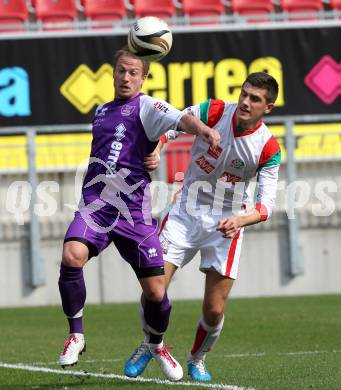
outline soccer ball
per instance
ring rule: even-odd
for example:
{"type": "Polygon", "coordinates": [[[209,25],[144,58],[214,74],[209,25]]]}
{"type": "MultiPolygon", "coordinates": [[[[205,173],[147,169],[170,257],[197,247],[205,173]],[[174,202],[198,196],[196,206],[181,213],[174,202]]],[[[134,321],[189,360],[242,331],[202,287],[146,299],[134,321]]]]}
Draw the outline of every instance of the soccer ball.
{"type": "Polygon", "coordinates": [[[159,18],[152,16],[146,16],[135,21],[128,34],[128,47],[131,52],[146,61],[158,61],[167,55],[171,48],[173,39],[172,38],[172,33],[166,22],[159,18]]]}

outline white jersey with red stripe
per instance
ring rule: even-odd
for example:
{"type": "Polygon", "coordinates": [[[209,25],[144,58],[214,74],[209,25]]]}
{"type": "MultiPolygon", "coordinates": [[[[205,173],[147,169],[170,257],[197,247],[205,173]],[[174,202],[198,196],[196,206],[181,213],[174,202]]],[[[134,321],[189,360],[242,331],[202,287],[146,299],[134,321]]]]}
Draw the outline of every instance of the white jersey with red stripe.
{"type": "MultiPolygon", "coordinates": [[[[245,212],[245,205],[250,203],[251,199],[250,188],[250,181],[257,176],[257,182],[255,207],[260,211],[262,221],[268,218],[274,205],[280,160],[280,149],[278,144],[267,127],[262,121],[253,129],[239,134],[236,127],[235,118],[236,104],[229,104],[222,101],[210,99],[204,103],[191,107],[186,110],[199,118],[209,126],[219,131],[221,138],[220,148],[214,150],[200,138],[196,137],[192,147],[190,164],[186,173],[182,190],[177,196],[160,236],[161,244],[163,248],[165,260],[181,267],[188,263],[199,249],[201,254],[201,262],[200,269],[204,271],[212,267],[223,275],[236,279],[243,233],[241,228],[233,240],[222,237],[221,233],[216,231],[217,222],[223,217],[227,217],[245,212]]],[[[176,134],[169,132],[166,139],[174,138],[176,134]]]]}
{"type": "Polygon", "coordinates": [[[219,131],[221,138],[220,148],[214,150],[198,136],[194,141],[191,152],[191,161],[185,176],[182,194],[178,198],[178,207],[189,212],[193,209],[197,209],[203,205],[210,205],[204,209],[215,216],[220,210],[222,214],[230,210],[239,211],[243,205],[253,203],[253,197],[249,182],[257,176],[257,184],[255,196],[257,209],[261,212],[263,221],[270,216],[275,201],[279,167],[280,163],[280,147],[268,128],[261,120],[254,129],[238,134],[235,122],[235,113],[237,104],[229,104],[222,101],[210,99],[204,103],[186,109],[210,126],[219,131]]]}

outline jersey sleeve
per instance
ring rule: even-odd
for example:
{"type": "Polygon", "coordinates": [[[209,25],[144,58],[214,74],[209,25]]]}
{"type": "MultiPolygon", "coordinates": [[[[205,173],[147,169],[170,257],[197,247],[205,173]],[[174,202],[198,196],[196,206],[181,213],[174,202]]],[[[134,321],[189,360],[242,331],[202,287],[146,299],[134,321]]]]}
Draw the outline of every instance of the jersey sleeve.
{"type": "Polygon", "coordinates": [[[221,100],[217,99],[207,99],[207,100],[199,105],[199,119],[203,122],[208,126],[210,127],[214,127],[218,121],[219,121],[223,114],[225,109],[225,102],[221,100]]]}
{"type": "Polygon", "coordinates": [[[258,173],[257,181],[256,203],[255,207],[259,212],[261,216],[261,220],[263,221],[267,220],[270,216],[275,203],[277,187],[278,175],[279,169],[279,165],[274,165],[261,168],[258,173]]]}
{"type": "MultiPolygon", "coordinates": [[[[208,126],[212,127],[218,122],[222,115],[224,111],[225,107],[225,103],[221,100],[209,99],[204,102],[196,105],[185,108],[182,112],[182,114],[189,114],[195,116],[208,126]]],[[[175,130],[175,128],[170,129],[172,130],[168,130],[162,140],[164,143],[177,138],[182,132],[175,130]]]]}
{"type": "MultiPolygon", "coordinates": [[[[169,129],[161,138],[161,139],[163,143],[168,143],[166,142],[174,140],[181,134],[187,134],[183,131],[180,131],[172,129],[169,129]]],[[[197,106],[191,106],[186,108],[181,112],[184,114],[188,114],[193,115],[200,119],[200,107],[199,105],[197,106]]]]}
{"type": "Polygon", "coordinates": [[[150,141],[156,141],[166,132],[171,129],[173,130],[177,128],[179,122],[184,113],[174,107],[166,102],[162,100],[153,98],[147,95],[143,95],[140,99],[140,118],[147,136],[150,141]]]}
{"type": "Polygon", "coordinates": [[[262,221],[267,220],[270,216],[275,203],[279,170],[281,159],[281,152],[280,147],[274,137],[270,137],[269,141],[264,146],[259,162],[257,180],[256,203],[255,207],[260,213],[262,221]]]}

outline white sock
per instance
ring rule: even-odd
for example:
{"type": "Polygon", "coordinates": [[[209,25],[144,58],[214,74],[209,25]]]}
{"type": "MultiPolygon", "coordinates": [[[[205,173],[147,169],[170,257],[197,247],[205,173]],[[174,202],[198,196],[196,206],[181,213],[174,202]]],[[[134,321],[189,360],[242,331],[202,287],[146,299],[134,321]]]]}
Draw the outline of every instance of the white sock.
{"type": "Polygon", "coordinates": [[[206,353],[210,351],[218,340],[222,330],[224,322],[224,316],[221,321],[218,325],[213,327],[206,324],[203,317],[199,322],[197,329],[193,346],[190,354],[189,355],[189,360],[204,360],[206,356],[206,353]]]}

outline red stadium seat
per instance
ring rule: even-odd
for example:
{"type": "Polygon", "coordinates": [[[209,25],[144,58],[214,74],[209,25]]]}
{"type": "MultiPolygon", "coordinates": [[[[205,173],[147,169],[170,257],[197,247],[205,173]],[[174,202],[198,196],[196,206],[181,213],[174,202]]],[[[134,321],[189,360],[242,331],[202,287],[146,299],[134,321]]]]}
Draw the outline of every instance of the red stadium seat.
{"type": "Polygon", "coordinates": [[[191,150],[194,138],[194,136],[187,134],[183,134],[178,137],[175,141],[169,142],[166,145],[167,174],[167,179],[168,183],[172,183],[179,180],[177,176],[178,173],[181,178],[181,173],[185,173],[187,170],[190,162],[191,156],[191,150]]]}
{"type": "Polygon", "coordinates": [[[173,0],[135,0],[134,5],[134,13],[136,17],[152,16],[156,16],[160,18],[166,18],[164,19],[171,18],[176,16],[176,8],[173,0]]]}
{"type": "Polygon", "coordinates": [[[297,18],[290,18],[290,20],[314,20],[318,19],[318,14],[317,16],[318,11],[323,11],[323,0],[281,0],[281,9],[286,12],[291,13],[312,13],[317,15],[315,16],[305,16],[297,18]]]}
{"type": "Polygon", "coordinates": [[[215,21],[218,22],[221,15],[225,14],[225,6],[222,0],[182,0],[183,14],[186,16],[197,18],[210,18],[210,21],[197,21],[192,24],[204,24],[211,23],[215,21]],[[211,20],[213,16],[213,21],[211,20]]]}
{"type": "MultiPolygon", "coordinates": [[[[256,0],[252,1],[246,0],[231,0],[231,11],[236,14],[245,16],[248,15],[264,15],[275,12],[274,4],[273,4],[272,0],[256,0]]],[[[257,19],[259,18],[247,18],[247,22],[261,22],[268,21],[272,20],[268,18],[263,19],[263,18],[257,19]]]]}
{"type": "Polygon", "coordinates": [[[85,0],[84,7],[84,14],[86,17],[94,22],[108,22],[106,23],[101,23],[97,28],[112,28],[113,22],[121,20],[127,15],[127,9],[124,0],[85,0]]]}
{"type": "Polygon", "coordinates": [[[341,10],[341,0],[331,0],[330,2],[330,6],[332,10],[337,10],[335,11],[341,10]]]}
{"type": "MultiPolygon", "coordinates": [[[[35,14],[37,19],[45,24],[48,23],[54,24],[55,23],[70,23],[74,21],[77,16],[76,4],[74,0],[35,0],[35,14]]],[[[51,30],[69,29],[73,26],[44,26],[45,30],[51,30]]]]}
{"type": "Polygon", "coordinates": [[[0,0],[0,32],[5,32],[24,31],[24,22],[28,20],[29,15],[26,3],[26,0],[0,0]],[[5,25],[13,25],[14,28],[5,25]]]}

